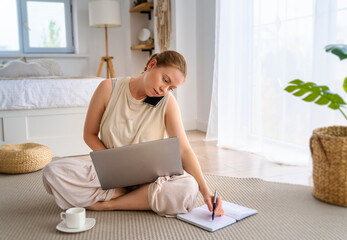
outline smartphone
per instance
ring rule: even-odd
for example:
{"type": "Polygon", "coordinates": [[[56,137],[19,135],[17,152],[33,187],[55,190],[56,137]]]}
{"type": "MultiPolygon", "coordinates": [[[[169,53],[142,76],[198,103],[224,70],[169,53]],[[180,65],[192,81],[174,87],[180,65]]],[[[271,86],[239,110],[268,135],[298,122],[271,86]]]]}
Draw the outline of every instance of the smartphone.
{"type": "Polygon", "coordinates": [[[146,103],[151,105],[155,107],[162,99],[164,97],[148,97],[143,101],[146,103]]]}

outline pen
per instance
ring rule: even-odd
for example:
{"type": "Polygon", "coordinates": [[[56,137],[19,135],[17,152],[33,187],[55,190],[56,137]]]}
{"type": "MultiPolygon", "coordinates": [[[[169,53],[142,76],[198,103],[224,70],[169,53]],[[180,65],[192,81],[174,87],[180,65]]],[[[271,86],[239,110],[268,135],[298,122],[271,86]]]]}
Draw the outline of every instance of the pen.
{"type": "Polygon", "coordinates": [[[214,213],[216,205],[217,194],[217,190],[215,190],[213,204],[212,219],[213,222],[214,220],[214,213]]]}

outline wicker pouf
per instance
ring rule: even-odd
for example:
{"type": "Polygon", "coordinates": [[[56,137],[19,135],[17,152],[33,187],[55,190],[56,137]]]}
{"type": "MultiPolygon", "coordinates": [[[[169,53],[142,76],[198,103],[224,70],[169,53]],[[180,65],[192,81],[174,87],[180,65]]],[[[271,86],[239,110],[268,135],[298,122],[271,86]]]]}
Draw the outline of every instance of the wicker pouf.
{"type": "Polygon", "coordinates": [[[48,163],[52,160],[52,154],[49,148],[46,146],[34,143],[25,143],[23,144],[8,144],[0,146],[0,172],[13,174],[16,173],[26,173],[36,171],[41,169],[48,163]]]}
{"type": "Polygon", "coordinates": [[[313,179],[314,183],[313,194],[317,199],[333,204],[343,206],[347,206],[347,126],[332,126],[330,127],[318,128],[313,131],[310,145],[313,162],[313,179]]]}

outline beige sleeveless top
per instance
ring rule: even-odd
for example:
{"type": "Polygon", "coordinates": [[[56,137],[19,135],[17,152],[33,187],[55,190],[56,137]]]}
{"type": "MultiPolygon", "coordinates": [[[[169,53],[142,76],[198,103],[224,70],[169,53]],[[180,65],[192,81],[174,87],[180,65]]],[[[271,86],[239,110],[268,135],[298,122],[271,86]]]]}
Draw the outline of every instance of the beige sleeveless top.
{"type": "Polygon", "coordinates": [[[130,92],[129,85],[130,77],[124,77],[120,78],[117,78],[111,97],[101,120],[100,129],[100,139],[107,148],[111,148],[155,140],[166,138],[165,117],[165,110],[171,93],[165,96],[155,107],[143,102],[145,99],[138,100],[133,97],[130,92]]]}

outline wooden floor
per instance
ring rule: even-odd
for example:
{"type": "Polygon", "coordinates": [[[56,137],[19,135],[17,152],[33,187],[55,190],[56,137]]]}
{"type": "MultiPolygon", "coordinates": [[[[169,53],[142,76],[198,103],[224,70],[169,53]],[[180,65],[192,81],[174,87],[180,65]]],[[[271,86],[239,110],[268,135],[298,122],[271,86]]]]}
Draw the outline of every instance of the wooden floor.
{"type": "MultiPolygon", "coordinates": [[[[218,148],[215,141],[204,141],[205,137],[205,133],[197,130],[187,131],[187,135],[191,145],[200,163],[203,173],[223,176],[227,176],[243,178],[260,178],[268,181],[288,183],[313,186],[312,174],[312,170],[307,167],[281,165],[267,161],[260,156],[244,152],[218,148]]],[[[89,155],[79,156],[83,158],[90,159],[89,155]]]]}
{"type": "Polygon", "coordinates": [[[307,167],[303,167],[282,165],[270,162],[257,155],[244,152],[218,148],[215,141],[204,141],[205,135],[206,133],[194,130],[195,131],[187,131],[187,135],[193,149],[199,160],[202,170],[206,174],[211,174],[225,176],[248,178],[260,178],[269,181],[289,183],[311,186],[313,186],[312,175],[312,170],[307,167]]]}

